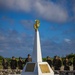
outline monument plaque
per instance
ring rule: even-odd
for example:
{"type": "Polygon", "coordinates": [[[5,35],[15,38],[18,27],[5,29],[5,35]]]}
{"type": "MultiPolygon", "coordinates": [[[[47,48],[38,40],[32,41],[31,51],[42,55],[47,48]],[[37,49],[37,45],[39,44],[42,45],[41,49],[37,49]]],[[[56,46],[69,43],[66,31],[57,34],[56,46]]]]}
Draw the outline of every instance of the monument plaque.
{"type": "Polygon", "coordinates": [[[27,63],[26,69],[25,72],[33,72],[34,71],[35,63],[27,63]]]}
{"type": "Polygon", "coordinates": [[[50,72],[49,68],[47,64],[40,64],[40,66],[42,73],[50,73],[50,72]]]}

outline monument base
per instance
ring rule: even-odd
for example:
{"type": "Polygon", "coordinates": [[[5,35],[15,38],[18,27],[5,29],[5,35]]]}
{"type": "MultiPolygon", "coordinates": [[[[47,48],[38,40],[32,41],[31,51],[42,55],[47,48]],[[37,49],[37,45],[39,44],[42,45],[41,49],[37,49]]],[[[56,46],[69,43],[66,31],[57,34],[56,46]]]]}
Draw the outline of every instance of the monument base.
{"type": "Polygon", "coordinates": [[[53,71],[47,62],[36,63],[32,62],[28,62],[25,66],[21,74],[22,75],[54,75],[54,72],[53,71]]]}

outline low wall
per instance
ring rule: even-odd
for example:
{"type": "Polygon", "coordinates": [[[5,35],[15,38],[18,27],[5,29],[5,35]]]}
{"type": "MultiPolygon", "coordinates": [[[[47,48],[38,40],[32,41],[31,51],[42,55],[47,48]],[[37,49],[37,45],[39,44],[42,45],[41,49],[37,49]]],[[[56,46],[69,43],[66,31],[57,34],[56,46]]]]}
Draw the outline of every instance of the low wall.
{"type": "Polygon", "coordinates": [[[13,70],[9,69],[0,69],[0,75],[11,75],[15,74],[13,75],[17,74],[21,74],[22,70],[17,69],[13,70]]]}
{"type": "Polygon", "coordinates": [[[67,70],[69,71],[63,70],[65,71],[58,70],[60,71],[56,70],[54,72],[55,75],[75,75],[75,70],[70,70],[72,71],[67,70]]]}
{"type": "MultiPolygon", "coordinates": [[[[21,75],[22,70],[17,69],[13,70],[9,69],[0,69],[0,75],[21,75]]],[[[64,71],[59,70],[61,71],[56,70],[54,71],[55,75],[67,75],[68,72],[68,75],[75,75],[74,72],[75,74],[75,70],[68,71],[62,70],[64,71]]]]}

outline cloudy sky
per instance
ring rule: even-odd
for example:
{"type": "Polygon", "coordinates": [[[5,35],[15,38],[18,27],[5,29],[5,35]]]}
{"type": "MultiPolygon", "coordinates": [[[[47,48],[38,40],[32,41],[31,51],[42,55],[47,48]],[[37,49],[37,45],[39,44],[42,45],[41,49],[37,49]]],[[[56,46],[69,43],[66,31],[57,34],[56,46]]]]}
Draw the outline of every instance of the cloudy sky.
{"type": "Polygon", "coordinates": [[[63,56],[64,56],[70,53],[75,53],[75,0],[0,0],[0,55],[4,56],[5,57],[10,57],[14,56],[19,57],[19,56],[26,57],[28,53],[32,54],[34,39],[34,31],[33,26],[35,22],[35,19],[39,19],[40,21],[40,27],[39,29],[41,41],[42,53],[43,57],[49,56],[48,55],[52,57],[56,55],[63,56]]]}

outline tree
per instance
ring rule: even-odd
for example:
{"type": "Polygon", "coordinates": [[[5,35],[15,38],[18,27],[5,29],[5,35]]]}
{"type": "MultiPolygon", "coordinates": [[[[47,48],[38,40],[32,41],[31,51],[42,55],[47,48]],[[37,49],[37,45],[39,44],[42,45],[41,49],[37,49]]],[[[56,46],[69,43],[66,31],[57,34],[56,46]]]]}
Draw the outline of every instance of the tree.
{"type": "Polygon", "coordinates": [[[0,56],[0,60],[4,59],[2,58],[4,57],[0,56]]]}

